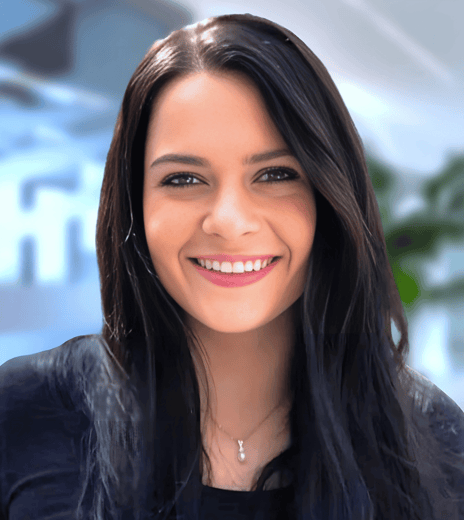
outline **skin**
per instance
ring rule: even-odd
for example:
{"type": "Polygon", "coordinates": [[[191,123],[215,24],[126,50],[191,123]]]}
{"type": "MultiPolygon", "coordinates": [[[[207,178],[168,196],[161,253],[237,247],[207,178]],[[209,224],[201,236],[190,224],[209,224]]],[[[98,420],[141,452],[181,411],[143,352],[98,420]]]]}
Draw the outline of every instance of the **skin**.
{"type": "MultiPolygon", "coordinates": [[[[290,440],[288,426],[282,430],[291,400],[289,373],[294,337],[294,304],[303,292],[316,226],[316,207],[313,190],[299,162],[290,154],[252,164],[243,164],[251,155],[288,148],[268,114],[263,100],[254,84],[243,75],[202,72],[175,79],[164,87],[154,104],[147,133],[144,170],[143,208],[146,237],[153,264],[164,288],[185,311],[187,321],[199,336],[207,354],[211,415],[231,437],[245,439],[276,406],[281,404],[245,443],[247,464],[237,462],[238,445],[206,418],[202,418],[215,470],[215,487],[234,488],[232,482],[240,482],[239,489],[249,488],[253,472],[288,446],[290,440]],[[216,253],[252,255],[269,254],[282,257],[271,273],[256,283],[236,288],[225,288],[214,285],[199,274],[188,258],[216,253]],[[165,154],[186,154],[201,157],[207,164],[202,166],[172,162],[152,166],[153,162],[165,154]],[[185,187],[162,186],[163,180],[175,173],[187,173],[197,178],[177,179],[174,184],[192,183],[185,187]],[[265,169],[278,166],[296,172],[296,179],[272,183],[267,181],[289,178],[292,172],[264,175],[265,169]]],[[[204,384],[200,384],[200,399],[204,411],[206,395],[204,384]]],[[[203,376],[197,371],[201,383],[203,376]]]]}

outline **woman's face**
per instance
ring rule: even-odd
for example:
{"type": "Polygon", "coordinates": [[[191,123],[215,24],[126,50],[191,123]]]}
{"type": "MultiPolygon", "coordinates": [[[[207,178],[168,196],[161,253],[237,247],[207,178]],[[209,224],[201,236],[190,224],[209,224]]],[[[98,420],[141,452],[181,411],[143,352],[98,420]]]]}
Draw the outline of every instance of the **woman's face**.
{"type": "Polygon", "coordinates": [[[283,313],[301,296],[305,284],[316,225],[316,207],[313,191],[298,161],[291,154],[267,112],[257,88],[246,78],[239,75],[220,75],[202,72],[177,79],[165,86],[154,104],[148,128],[144,166],[143,208],[146,238],[154,267],[165,289],[186,312],[189,317],[218,332],[245,332],[265,325],[283,313]],[[222,254],[281,258],[263,278],[247,285],[229,287],[218,285],[201,275],[191,258],[210,257],[222,254]],[[165,183],[168,177],[172,177],[170,185],[165,183]],[[262,156],[277,151],[275,156],[262,156]]]}

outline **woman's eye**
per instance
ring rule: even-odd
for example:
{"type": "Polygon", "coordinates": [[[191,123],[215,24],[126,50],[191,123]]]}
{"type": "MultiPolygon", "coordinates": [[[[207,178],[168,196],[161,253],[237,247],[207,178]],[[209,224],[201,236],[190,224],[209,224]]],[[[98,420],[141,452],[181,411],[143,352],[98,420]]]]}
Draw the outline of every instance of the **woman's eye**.
{"type": "MultiPolygon", "coordinates": [[[[175,181],[179,179],[184,179],[184,180],[188,178],[193,179],[198,181],[198,179],[192,175],[190,174],[176,174],[170,177],[169,177],[162,182],[163,187],[164,186],[173,187],[184,187],[193,184],[193,182],[190,182],[183,184],[174,183],[173,181],[175,181]]],[[[199,183],[194,183],[197,184],[199,183]]]]}
{"type": "MultiPolygon", "coordinates": [[[[260,179],[268,179],[261,182],[271,184],[298,179],[300,177],[298,173],[292,169],[275,167],[277,168],[270,168],[261,174],[260,179]]],[[[198,178],[191,174],[182,173],[180,174],[176,174],[164,180],[162,184],[163,186],[174,187],[185,187],[198,185],[202,183],[198,178]],[[189,179],[191,180],[184,183],[173,182],[180,180],[186,180],[189,179]]]]}
{"type": "Polygon", "coordinates": [[[276,183],[293,180],[297,179],[300,177],[298,173],[292,169],[282,168],[276,167],[278,168],[272,168],[265,171],[260,178],[266,177],[269,178],[274,178],[278,176],[281,177],[280,180],[269,180],[264,182],[271,183],[276,183]],[[286,177],[282,178],[283,173],[286,177]]]}

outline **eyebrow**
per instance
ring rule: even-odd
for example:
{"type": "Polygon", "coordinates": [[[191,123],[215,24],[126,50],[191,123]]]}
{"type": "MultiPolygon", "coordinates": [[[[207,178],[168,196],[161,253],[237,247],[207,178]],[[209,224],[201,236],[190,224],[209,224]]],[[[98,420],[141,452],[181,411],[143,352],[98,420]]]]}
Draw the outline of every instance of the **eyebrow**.
{"type": "MultiPolygon", "coordinates": [[[[166,163],[178,163],[202,167],[210,166],[210,162],[205,159],[194,155],[174,154],[165,154],[152,162],[150,168],[166,163]]],[[[289,149],[279,149],[271,151],[253,155],[246,157],[243,162],[244,165],[256,164],[257,163],[285,156],[295,157],[294,155],[289,149]]]]}

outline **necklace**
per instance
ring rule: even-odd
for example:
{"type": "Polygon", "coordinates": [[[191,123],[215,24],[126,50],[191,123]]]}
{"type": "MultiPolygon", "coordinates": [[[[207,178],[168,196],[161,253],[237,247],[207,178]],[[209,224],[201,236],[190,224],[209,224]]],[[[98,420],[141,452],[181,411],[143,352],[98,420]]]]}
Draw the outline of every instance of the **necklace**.
{"type": "Polygon", "coordinates": [[[214,418],[211,418],[218,427],[222,431],[234,441],[238,443],[239,449],[237,456],[239,462],[243,463],[246,461],[246,457],[243,445],[245,441],[249,439],[252,435],[269,417],[280,405],[280,402],[254,429],[247,437],[242,440],[237,439],[233,437],[224,430],[221,425],[218,424],[214,418]]]}

